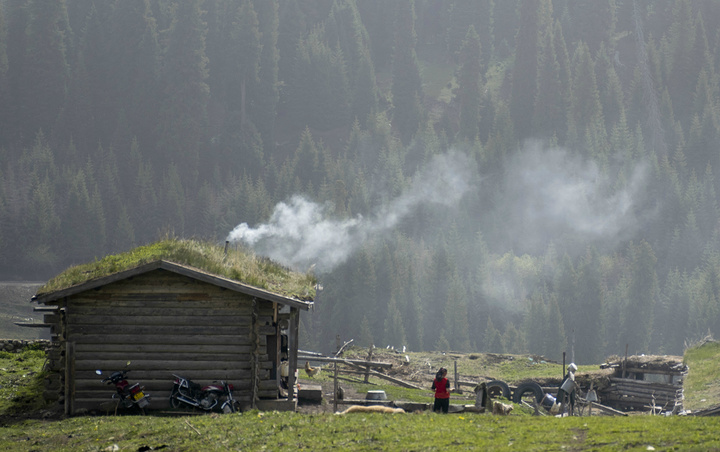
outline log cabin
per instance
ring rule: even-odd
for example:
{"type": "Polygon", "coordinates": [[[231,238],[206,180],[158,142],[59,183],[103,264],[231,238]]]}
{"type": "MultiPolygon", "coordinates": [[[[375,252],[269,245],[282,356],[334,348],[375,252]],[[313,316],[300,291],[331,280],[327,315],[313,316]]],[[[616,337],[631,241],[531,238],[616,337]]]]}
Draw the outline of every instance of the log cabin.
{"type": "MultiPolygon", "coordinates": [[[[262,285],[272,286],[274,290],[247,284],[236,278],[214,273],[180,261],[193,259],[161,258],[168,244],[163,244],[143,262],[126,264],[122,270],[102,275],[90,264],[75,270],[69,286],[47,283],[33,299],[42,306],[55,309],[45,316],[45,323],[51,330],[52,343],[45,397],[56,400],[68,415],[97,411],[113,395],[114,387],[103,384],[95,371],[99,369],[107,374],[119,370],[131,370],[127,378],[131,383],[140,382],[151,397],[150,410],[167,410],[175,373],[202,385],[223,379],[234,386],[234,396],[243,409],[278,410],[294,410],[297,406],[296,376],[300,312],[312,309],[312,276],[300,275],[299,281],[307,287],[301,296],[278,293],[293,272],[262,261],[260,267],[282,282],[264,281],[262,285]]],[[[215,268],[229,268],[227,247],[215,268]]],[[[175,240],[169,246],[186,246],[175,240]]],[[[100,260],[97,267],[109,267],[100,260]]],[[[226,270],[231,276],[240,273],[226,270]]]]}

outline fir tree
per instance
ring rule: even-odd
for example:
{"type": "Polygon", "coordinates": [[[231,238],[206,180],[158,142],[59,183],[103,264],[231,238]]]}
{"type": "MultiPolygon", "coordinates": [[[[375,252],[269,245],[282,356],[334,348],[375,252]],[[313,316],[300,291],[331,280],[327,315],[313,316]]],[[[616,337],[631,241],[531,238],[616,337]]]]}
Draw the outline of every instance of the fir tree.
{"type": "Polygon", "coordinates": [[[519,354],[523,354],[527,352],[526,347],[526,342],[522,331],[518,330],[511,321],[506,327],[504,333],[502,334],[501,341],[503,345],[503,349],[506,353],[519,354]]]}
{"type": "MultiPolygon", "coordinates": [[[[584,143],[594,143],[592,133],[605,131],[601,105],[596,81],[594,63],[586,45],[582,42],[576,50],[573,60],[573,80],[570,113],[575,123],[586,130],[580,132],[585,136],[581,138],[584,143]]],[[[598,149],[586,148],[586,152],[593,154],[600,154],[598,149]]]]}
{"type": "Polygon", "coordinates": [[[394,298],[392,296],[388,303],[387,314],[385,318],[384,333],[385,342],[394,347],[401,347],[407,344],[407,339],[402,317],[394,298]]]}
{"type": "Polygon", "coordinates": [[[345,60],[340,47],[331,48],[325,41],[325,31],[323,26],[318,26],[312,30],[308,37],[298,44],[295,60],[293,83],[289,88],[290,96],[288,109],[296,122],[312,128],[325,131],[344,125],[349,120],[350,112],[350,94],[345,60]]]}
{"type": "MultiPolygon", "coordinates": [[[[110,61],[108,77],[109,91],[105,94],[111,97],[110,101],[114,108],[114,117],[108,119],[117,123],[123,110],[128,118],[129,133],[113,144],[119,148],[125,148],[134,137],[147,146],[151,146],[153,142],[154,111],[159,100],[160,48],[157,26],[149,0],[132,0],[120,8],[115,8],[109,22],[112,26],[108,46],[108,53],[114,57],[110,61]]],[[[84,39],[95,39],[92,35],[84,39]]]]}
{"type": "Polygon", "coordinates": [[[698,68],[702,67],[705,60],[705,55],[694,55],[693,50],[695,46],[696,33],[690,0],[678,0],[674,3],[672,12],[673,22],[669,31],[670,44],[672,54],[670,55],[671,69],[667,79],[667,87],[669,91],[674,116],[684,124],[688,124],[692,116],[691,108],[692,104],[692,98],[689,88],[694,86],[697,81],[698,68]]]}
{"type": "Polygon", "coordinates": [[[537,93],[537,79],[541,20],[543,8],[550,4],[549,0],[536,1],[532,0],[521,0],[519,8],[520,13],[519,28],[515,43],[515,54],[511,77],[511,85],[512,89],[509,107],[514,123],[514,129],[519,139],[524,139],[531,135],[532,109],[528,104],[528,100],[535,100],[537,93]]]}
{"type": "Polygon", "coordinates": [[[547,311],[547,323],[545,323],[545,331],[546,345],[544,355],[552,358],[561,356],[562,352],[567,350],[567,341],[565,333],[566,329],[564,323],[563,316],[558,303],[557,297],[553,294],[550,299],[547,311]]]}
{"type": "Polygon", "coordinates": [[[27,32],[28,44],[23,77],[20,93],[23,97],[18,100],[29,109],[21,112],[22,124],[27,133],[29,127],[35,130],[42,129],[50,133],[66,100],[69,71],[67,60],[67,48],[66,35],[69,28],[67,17],[65,0],[59,0],[48,4],[41,0],[32,0],[28,6],[30,19],[27,32]]]}
{"type": "Polygon", "coordinates": [[[551,26],[540,32],[540,53],[538,57],[538,72],[537,89],[533,105],[532,131],[534,137],[550,139],[554,136],[563,141],[566,135],[567,104],[562,83],[560,64],[556,56],[554,35],[555,31],[551,26]]]}
{"type": "Polygon", "coordinates": [[[416,53],[415,11],[414,0],[396,4],[395,42],[392,69],[393,124],[398,131],[403,144],[408,144],[421,125],[423,114],[422,104],[423,96],[422,83],[416,53]]]}
{"type": "MultiPolygon", "coordinates": [[[[8,82],[7,78],[8,74],[7,35],[7,28],[2,8],[0,8],[0,124],[6,124],[8,120],[9,97],[8,88],[8,82]]],[[[0,146],[4,145],[3,140],[7,138],[0,138],[0,146]]]]}
{"type": "Polygon", "coordinates": [[[371,57],[370,42],[370,37],[363,23],[355,0],[341,0],[333,3],[327,28],[329,42],[338,42],[348,65],[348,78],[351,95],[351,110],[352,118],[357,119],[364,125],[368,119],[368,116],[376,112],[378,107],[377,90],[374,65],[371,57]]]}
{"type": "Polygon", "coordinates": [[[258,129],[266,146],[272,146],[275,142],[276,115],[279,98],[279,50],[278,46],[279,32],[279,7],[278,0],[254,0],[253,4],[258,20],[259,32],[261,33],[258,75],[255,79],[250,91],[250,96],[253,107],[253,122],[258,129]]]}
{"type": "Polygon", "coordinates": [[[624,100],[623,89],[612,60],[604,44],[601,45],[596,62],[596,78],[598,86],[598,92],[602,107],[602,111],[605,122],[606,130],[611,131],[624,114],[624,100]]]}
{"type": "Polygon", "coordinates": [[[487,316],[487,324],[485,330],[485,334],[483,340],[483,346],[480,348],[484,351],[488,353],[500,353],[504,352],[504,351],[501,339],[501,335],[497,328],[496,329],[494,325],[490,316],[487,316]]]}
{"type": "Polygon", "coordinates": [[[617,10],[618,6],[616,0],[572,0],[567,2],[568,15],[563,27],[570,42],[575,43],[582,41],[588,44],[590,52],[595,55],[599,47],[603,42],[606,46],[610,46],[614,37],[618,20],[617,10]]]}
{"type": "Polygon", "coordinates": [[[502,59],[511,55],[516,45],[516,35],[520,27],[518,19],[524,5],[523,0],[504,0],[500,1],[493,1],[492,7],[493,29],[493,48],[498,59],[502,59]]]}
{"type": "Polygon", "coordinates": [[[602,359],[603,339],[602,324],[603,302],[603,293],[598,272],[599,262],[595,250],[589,249],[578,271],[578,286],[576,306],[577,312],[577,324],[571,325],[581,333],[576,336],[575,347],[576,357],[574,362],[589,363],[596,363],[602,359]]]}
{"type": "Polygon", "coordinates": [[[480,62],[481,48],[479,37],[472,25],[471,25],[462,44],[460,51],[460,66],[457,76],[458,86],[456,94],[456,100],[460,106],[460,123],[459,134],[460,138],[472,142],[478,138],[479,130],[481,101],[480,90],[480,62]]]}
{"type": "Polygon", "coordinates": [[[201,143],[206,143],[207,129],[207,108],[209,97],[207,58],[205,51],[206,24],[203,20],[201,6],[202,0],[192,0],[179,3],[168,33],[168,44],[164,55],[162,79],[164,86],[160,120],[158,124],[160,137],[158,155],[163,157],[165,162],[175,162],[189,181],[191,187],[195,186],[199,175],[200,161],[201,143]]]}
{"type": "Polygon", "coordinates": [[[623,336],[629,345],[631,350],[637,353],[645,353],[649,352],[650,339],[652,335],[654,309],[658,294],[658,282],[655,270],[657,260],[651,247],[647,242],[641,241],[638,245],[630,245],[631,261],[632,269],[629,278],[627,305],[625,307],[623,327],[624,332],[623,336]]]}

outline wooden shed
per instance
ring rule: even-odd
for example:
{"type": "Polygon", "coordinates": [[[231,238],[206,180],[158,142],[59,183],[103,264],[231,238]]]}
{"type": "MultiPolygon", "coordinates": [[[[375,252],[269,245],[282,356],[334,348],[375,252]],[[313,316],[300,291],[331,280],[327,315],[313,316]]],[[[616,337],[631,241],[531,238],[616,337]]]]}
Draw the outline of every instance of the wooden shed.
{"type": "Polygon", "coordinates": [[[637,355],[618,359],[603,364],[600,368],[613,370],[606,384],[598,388],[598,395],[605,405],[624,411],[647,411],[656,409],[676,413],[683,411],[683,382],[688,370],[681,356],[657,355],[637,355]]]}
{"type": "Polygon", "coordinates": [[[235,397],[243,408],[295,410],[297,402],[295,389],[300,311],[307,311],[313,303],[252,286],[190,266],[160,259],[34,297],[37,302],[56,309],[46,316],[45,323],[51,328],[53,348],[50,354],[51,375],[46,390],[46,398],[55,398],[70,415],[96,410],[111,397],[114,389],[102,383],[95,371],[99,368],[107,373],[130,368],[129,381],[142,383],[152,398],[149,410],[167,410],[173,382],[172,374],[178,374],[201,384],[224,380],[233,384],[235,397]],[[281,365],[286,359],[289,365],[289,374],[281,388],[281,365]]]}

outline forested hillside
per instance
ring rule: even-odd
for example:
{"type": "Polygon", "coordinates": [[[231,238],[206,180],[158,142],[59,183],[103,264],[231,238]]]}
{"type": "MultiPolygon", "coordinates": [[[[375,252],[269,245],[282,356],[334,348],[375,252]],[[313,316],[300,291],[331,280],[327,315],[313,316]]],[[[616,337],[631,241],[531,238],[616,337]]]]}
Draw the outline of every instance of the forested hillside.
{"type": "Polygon", "coordinates": [[[300,270],[314,270],[321,284],[314,313],[303,317],[301,348],[323,350],[334,346],[336,334],[359,345],[406,346],[413,350],[452,350],[543,354],[557,360],[565,350],[579,363],[596,363],[613,353],[681,353],[685,343],[720,329],[720,139],[720,1],[699,0],[0,0],[0,278],[45,280],[66,268],[172,234],[244,245],[300,270]]]}

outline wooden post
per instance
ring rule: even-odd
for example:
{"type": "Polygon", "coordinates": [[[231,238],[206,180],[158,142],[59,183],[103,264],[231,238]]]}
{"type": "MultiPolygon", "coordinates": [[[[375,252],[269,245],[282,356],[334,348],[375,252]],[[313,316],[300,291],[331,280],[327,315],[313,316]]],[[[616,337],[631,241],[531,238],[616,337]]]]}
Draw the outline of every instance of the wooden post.
{"type": "Polygon", "coordinates": [[[299,308],[291,308],[291,312],[289,321],[288,342],[289,364],[288,387],[288,400],[291,401],[298,395],[295,393],[296,375],[298,367],[298,359],[299,319],[299,308]]]}
{"type": "Polygon", "coordinates": [[[626,343],[625,360],[624,358],[622,369],[622,377],[623,379],[626,378],[626,367],[628,355],[628,350],[629,344],[626,343]]]}
{"type": "Polygon", "coordinates": [[[457,392],[461,392],[459,389],[459,381],[457,364],[457,360],[455,360],[454,363],[454,390],[457,392]]]}
{"type": "MultiPolygon", "coordinates": [[[[369,363],[366,368],[365,376],[364,377],[364,381],[365,383],[369,383],[370,367],[369,363]]],[[[373,352],[374,346],[374,344],[371,344],[368,355],[367,360],[368,362],[373,360],[372,359],[373,352]]]]}
{"type": "Polygon", "coordinates": [[[334,364],[333,362],[334,370],[334,388],[333,395],[334,393],[333,399],[334,403],[333,412],[336,413],[338,412],[338,369],[337,362],[335,362],[334,364]]]}
{"type": "Polygon", "coordinates": [[[75,369],[74,342],[67,341],[66,344],[65,369],[65,395],[64,404],[65,414],[69,416],[73,415],[74,408],[75,386],[75,369]]]}
{"type": "Polygon", "coordinates": [[[257,299],[253,298],[252,303],[251,326],[251,331],[250,335],[251,341],[251,373],[250,377],[251,385],[251,408],[254,409],[257,407],[257,402],[259,399],[259,360],[260,346],[259,323],[259,304],[257,299]]]}
{"type": "Polygon", "coordinates": [[[476,395],[475,405],[478,409],[481,407],[485,407],[485,405],[487,394],[486,384],[487,383],[483,382],[475,387],[475,391],[476,395]]]}
{"type": "Polygon", "coordinates": [[[273,322],[275,326],[275,351],[274,349],[275,357],[273,365],[275,370],[276,378],[276,384],[279,389],[282,383],[282,375],[281,377],[282,369],[281,347],[282,341],[280,324],[278,320],[279,310],[279,305],[277,302],[273,302],[273,322]]]}

